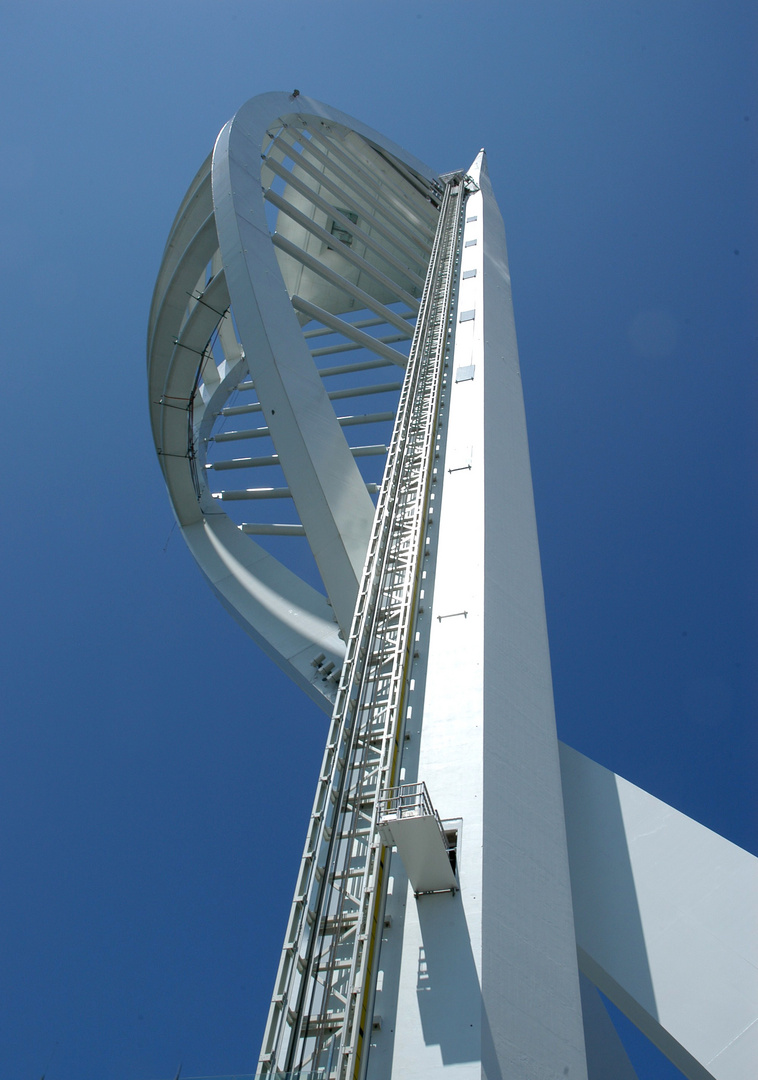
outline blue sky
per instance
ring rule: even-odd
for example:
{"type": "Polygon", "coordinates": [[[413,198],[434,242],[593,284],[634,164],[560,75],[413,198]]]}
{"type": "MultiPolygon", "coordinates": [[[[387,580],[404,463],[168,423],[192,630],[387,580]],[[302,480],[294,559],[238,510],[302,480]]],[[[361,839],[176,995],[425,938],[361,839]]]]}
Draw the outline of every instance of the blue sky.
{"type": "MultiPolygon", "coordinates": [[[[57,1080],[153,1080],[173,1075],[181,1059],[187,1076],[253,1072],[322,746],[325,721],[260,654],[214,600],[173,526],[147,422],[144,345],[149,300],[168,229],[183,193],[225,120],[258,91],[296,88],[361,118],[440,170],[467,166],[484,145],[507,230],[529,428],[560,734],[566,741],[754,853],[758,851],[755,805],[756,485],[756,9],[750,2],[397,3],[1,3],[3,364],[2,428],[9,437],[3,557],[0,948],[2,1075],[57,1080]]],[[[636,1040],[630,1046],[642,1080],[679,1075],[636,1040]]]]}

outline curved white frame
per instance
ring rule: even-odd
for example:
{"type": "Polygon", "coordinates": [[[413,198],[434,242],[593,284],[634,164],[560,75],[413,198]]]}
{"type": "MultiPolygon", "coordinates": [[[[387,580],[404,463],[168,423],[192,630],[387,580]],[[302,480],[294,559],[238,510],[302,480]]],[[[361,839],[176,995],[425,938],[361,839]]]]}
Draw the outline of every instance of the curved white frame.
{"type": "Polygon", "coordinates": [[[347,115],[310,98],[270,92],[250,99],[222,129],[213,151],[192,182],[172,226],[155,289],[148,330],[148,369],[152,430],[172,505],[188,546],[220,599],[263,650],[326,711],[331,712],[334,682],[325,685],[321,670],[340,666],[371,527],[374,508],[303,336],[284,283],[267,223],[261,185],[262,147],[272,131],[296,119],[323,126],[338,125],[354,132],[430,183],[436,180],[434,172],[387,138],[347,115]],[[187,353],[200,355],[231,304],[242,346],[214,372],[204,369],[207,390],[205,432],[246,360],[293,499],[327,591],[329,601],[239,529],[201,489],[203,483],[188,445],[188,413],[197,383],[196,365],[186,363],[187,353]],[[220,247],[221,265],[206,286],[203,271],[220,247]]]}

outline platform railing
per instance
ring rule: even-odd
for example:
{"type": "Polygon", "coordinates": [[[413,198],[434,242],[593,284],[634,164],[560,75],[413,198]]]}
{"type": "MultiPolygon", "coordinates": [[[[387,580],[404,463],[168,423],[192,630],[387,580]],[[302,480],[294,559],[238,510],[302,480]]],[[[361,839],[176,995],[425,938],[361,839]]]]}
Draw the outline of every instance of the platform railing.
{"type": "Polygon", "coordinates": [[[400,785],[386,790],[381,797],[379,812],[379,822],[389,819],[394,819],[423,816],[433,816],[439,818],[434,808],[424,782],[400,785]]]}

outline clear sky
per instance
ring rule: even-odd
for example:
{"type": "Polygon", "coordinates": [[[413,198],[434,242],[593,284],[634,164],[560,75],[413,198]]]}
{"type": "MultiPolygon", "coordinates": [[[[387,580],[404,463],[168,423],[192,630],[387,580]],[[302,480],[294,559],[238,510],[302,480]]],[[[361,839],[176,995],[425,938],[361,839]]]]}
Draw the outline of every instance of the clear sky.
{"type": "MultiPolygon", "coordinates": [[[[0,1076],[25,1080],[138,1080],[205,1075],[254,1071],[327,721],[268,663],[214,599],[176,532],[149,435],[144,353],[148,307],[167,232],[187,186],[226,120],[256,92],[298,89],[362,119],[441,171],[467,166],[484,145],[507,229],[531,448],[560,734],[564,740],[755,853],[758,849],[755,797],[756,493],[756,8],[754,2],[448,2],[289,2],[15,3],[0,1],[3,429],[10,471],[4,497],[0,752],[0,990],[0,1076]]],[[[629,1044],[642,1080],[680,1075],[637,1040],[629,1044]]]]}

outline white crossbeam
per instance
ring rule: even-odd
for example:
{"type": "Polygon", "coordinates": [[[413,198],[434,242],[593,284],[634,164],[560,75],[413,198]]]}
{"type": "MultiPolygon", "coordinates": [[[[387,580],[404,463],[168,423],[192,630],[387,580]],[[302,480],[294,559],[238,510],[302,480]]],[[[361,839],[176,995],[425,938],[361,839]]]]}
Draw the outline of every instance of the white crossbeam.
{"type": "Polygon", "coordinates": [[[329,248],[333,249],[344,259],[397,297],[397,300],[406,303],[414,312],[418,310],[418,300],[370,262],[355,252],[352,247],[344,243],[269,188],[264,197],[280,210],[312,235],[319,239],[329,248]]]}
{"type": "Polygon", "coordinates": [[[271,239],[274,246],[297,261],[302,265],[352,297],[360,303],[361,307],[372,310],[408,337],[412,337],[412,332],[404,318],[400,316],[353,283],[280,234],[275,233],[271,239]]]}
{"type": "MultiPolygon", "coordinates": [[[[401,367],[405,367],[407,360],[406,356],[356,327],[356,325],[331,314],[324,309],[299,296],[292,296],[291,301],[293,307],[310,318],[323,323],[332,329],[355,342],[358,346],[366,349],[380,356],[401,367]]],[[[402,337],[406,339],[412,337],[412,327],[403,327],[402,337]]],[[[382,306],[372,300],[370,307],[374,310],[382,306]]],[[[384,313],[380,312],[383,322],[387,321],[384,317],[384,313]]]]}

